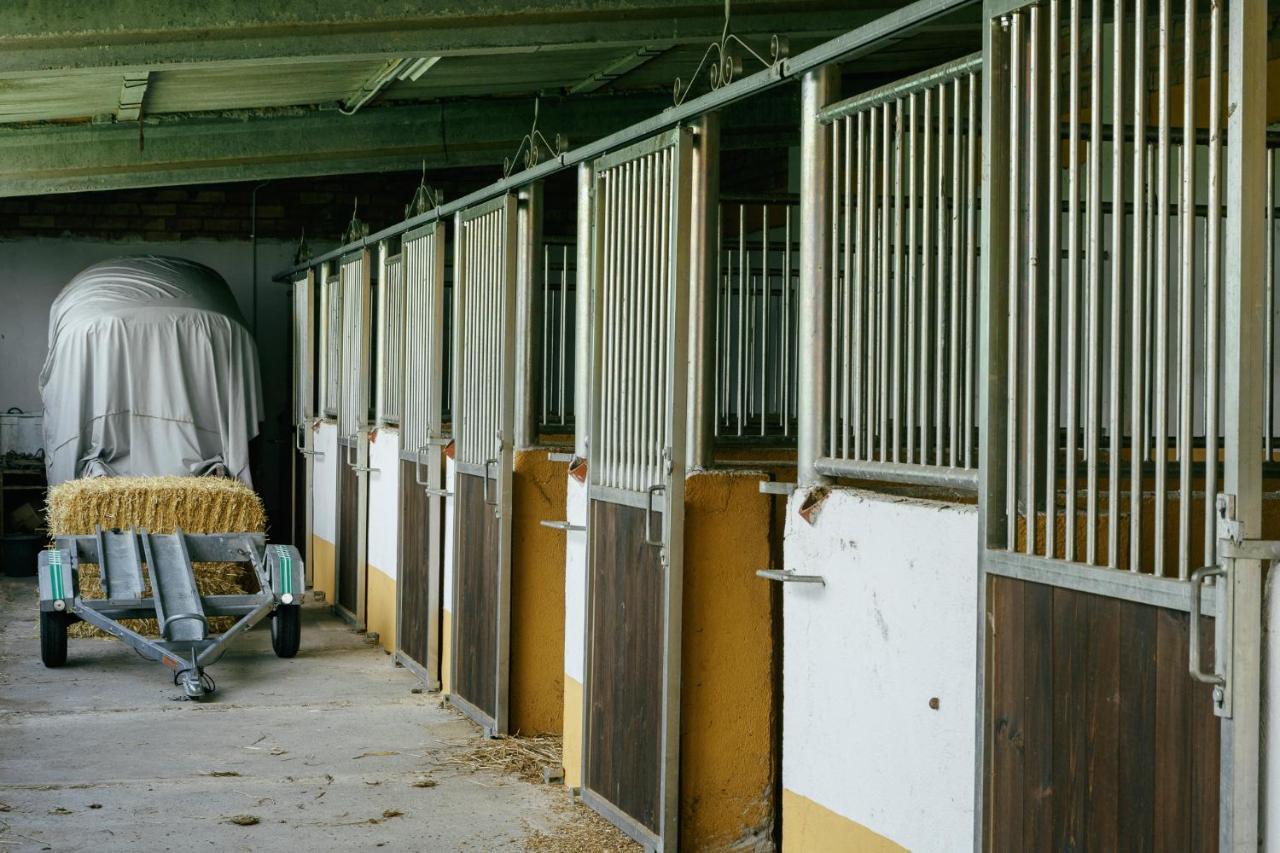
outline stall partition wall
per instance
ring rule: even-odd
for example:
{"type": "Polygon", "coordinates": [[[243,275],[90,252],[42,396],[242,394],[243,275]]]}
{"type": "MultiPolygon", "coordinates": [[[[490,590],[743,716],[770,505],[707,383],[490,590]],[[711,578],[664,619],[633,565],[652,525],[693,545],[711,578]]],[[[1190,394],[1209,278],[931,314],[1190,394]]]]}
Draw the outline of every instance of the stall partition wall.
{"type": "Polygon", "coordinates": [[[314,269],[313,276],[318,285],[317,388],[317,416],[311,425],[312,511],[311,552],[312,588],[331,604],[337,600],[338,478],[341,463],[339,452],[337,415],[339,407],[342,345],[342,302],[339,276],[327,263],[314,269]]]}
{"type": "Polygon", "coordinates": [[[369,456],[369,432],[371,341],[371,253],[367,249],[340,258],[339,272],[342,306],[340,327],[342,340],[339,384],[337,493],[338,497],[336,585],[335,605],[337,612],[362,630],[366,622],[367,527],[369,456]]]}
{"type": "Polygon", "coordinates": [[[516,198],[512,193],[458,214],[455,223],[454,356],[454,554],[452,578],[452,702],[491,733],[506,733],[508,725],[509,649],[511,626],[511,576],[512,483],[515,441],[515,321],[517,257],[516,250],[516,198]]]}
{"type": "Polygon", "coordinates": [[[1257,849],[1261,582],[1264,459],[1266,252],[1266,4],[1108,4],[1060,1],[1046,6],[1009,4],[987,21],[986,162],[993,164],[984,184],[985,348],[981,514],[983,715],[980,833],[988,849],[1062,849],[1078,842],[1104,849],[1257,849]],[[1208,218],[1198,229],[1197,205],[1208,218]]]}
{"type": "Polygon", "coordinates": [[[306,566],[306,583],[314,584],[312,542],[314,526],[312,494],[314,477],[313,460],[315,455],[313,426],[316,414],[315,398],[317,333],[316,312],[318,303],[314,270],[308,270],[292,280],[292,352],[293,416],[295,453],[292,460],[292,511],[294,522],[292,541],[299,543],[306,566]]]}
{"type": "Polygon", "coordinates": [[[972,357],[976,328],[981,55],[973,55],[847,98],[837,96],[838,69],[830,66],[805,77],[802,90],[801,266],[798,399],[802,487],[787,502],[784,571],[771,574],[781,588],[783,635],[782,836],[785,849],[943,850],[972,835],[976,649],[971,627],[977,611],[965,592],[976,584],[977,519],[972,495],[977,483],[974,421],[978,374],[972,357]],[[913,485],[908,499],[901,484],[867,492],[847,485],[848,479],[913,485]],[[814,741],[813,731],[831,726],[846,730],[839,738],[814,741]]]}
{"type": "Polygon", "coordinates": [[[377,256],[377,282],[374,291],[375,315],[373,386],[374,427],[369,431],[368,518],[366,577],[366,623],[368,632],[387,653],[393,653],[398,646],[398,589],[400,573],[400,449],[404,383],[403,375],[405,322],[403,258],[398,241],[379,242],[377,256]]]}
{"type": "Polygon", "coordinates": [[[582,792],[584,800],[639,840],[658,849],[676,849],[679,794],[681,624],[687,365],[689,252],[692,138],[688,128],[664,134],[595,161],[592,193],[593,336],[588,469],[588,565],[582,792]]]}
{"type": "Polygon", "coordinates": [[[404,384],[401,420],[399,543],[400,555],[398,582],[398,634],[397,659],[433,687],[441,685],[443,552],[445,535],[444,506],[446,499],[443,449],[447,443],[442,430],[445,312],[445,223],[437,221],[405,234],[402,245],[405,287],[404,384]]]}

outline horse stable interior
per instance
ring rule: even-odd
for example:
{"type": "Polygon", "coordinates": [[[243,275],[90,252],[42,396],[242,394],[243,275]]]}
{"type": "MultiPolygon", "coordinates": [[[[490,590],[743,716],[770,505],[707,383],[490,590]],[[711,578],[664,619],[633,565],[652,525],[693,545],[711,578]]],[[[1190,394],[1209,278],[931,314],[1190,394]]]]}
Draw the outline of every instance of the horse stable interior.
{"type": "MultiPolygon", "coordinates": [[[[1280,8],[1262,0],[885,0],[881,1],[489,0],[473,4],[281,0],[252,9],[114,0],[88,9],[57,2],[0,10],[0,269],[6,270],[0,408],[39,411],[35,388],[56,289],[87,262],[127,254],[173,254],[209,263],[230,282],[261,352],[265,415],[253,462],[271,539],[298,544],[313,601],[307,632],[355,632],[352,652],[435,702],[477,743],[553,743],[541,781],[645,850],[1278,850],[1280,752],[1270,737],[1279,660],[1269,566],[1280,554],[1280,380],[1277,374],[1277,163],[1280,158],[1280,8]]],[[[480,805],[404,816],[396,843],[423,845],[434,821],[485,831],[480,805]]],[[[311,692],[354,692],[316,667],[311,692]]],[[[0,789],[23,783],[0,753],[0,789]]],[[[58,707],[58,680],[31,685],[58,707]]]]}

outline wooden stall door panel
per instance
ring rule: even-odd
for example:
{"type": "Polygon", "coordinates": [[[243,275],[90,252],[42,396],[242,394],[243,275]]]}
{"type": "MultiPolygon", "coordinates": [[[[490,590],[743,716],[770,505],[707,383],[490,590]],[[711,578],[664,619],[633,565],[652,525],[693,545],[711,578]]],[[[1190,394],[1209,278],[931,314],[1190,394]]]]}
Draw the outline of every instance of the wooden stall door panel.
{"type": "MultiPolygon", "coordinates": [[[[1193,682],[1187,674],[1188,615],[1181,612],[997,576],[991,582],[988,617],[991,680],[988,718],[987,849],[1062,851],[1109,850],[1142,851],[1196,851],[1217,849],[1219,726],[1212,710],[1211,687],[1193,682]]],[[[1200,627],[1207,657],[1212,654],[1213,623],[1205,618],[1200,627]]]]}
{"type": "MultiPolygon", "coordinates": [[[[339,469],[339,549],[337,571],[337,604],[351,614],[355,614],[358,606],[358,587],[359,519],[358,515],[359,493],[358,474],[340,458],[338,465],[339,469]]],[[[340,457],[348,451],[340,444],[338,450],[340,457]]]]}
{"type": "Polygon", "coordinates": [[[457,600],[458,671],[455,678],[458,695],[491,718],[495,718],[497,709],[498,594],[499,580],[499,523],[484,498],[484,477],[459,473],[455,476],[458,513],[457,571],[455,581],[458,587],[457,600]]]}
{"type": "Polygon", "coordinates": [[[663,572],[658,549],[645,543],[645,510],[596,500],[592,505],[591,601],[593,630],[589,682],[589,750],[586,785],[656,834],[660,831],[661,751],[663,657],[663,572]]]}
{"type": "Polygon", "coordinates": [[[431,501],[415,479],[415,465],[412,461],[401,460],[401,563],[399,581],[401,585],[399,623],[401,651],[420,666],[432,671],[429,659],[431,648],[436,647],[429,639],[431,597],[429,583],[430,577],[430,541],[429,510],[431,501]]]}

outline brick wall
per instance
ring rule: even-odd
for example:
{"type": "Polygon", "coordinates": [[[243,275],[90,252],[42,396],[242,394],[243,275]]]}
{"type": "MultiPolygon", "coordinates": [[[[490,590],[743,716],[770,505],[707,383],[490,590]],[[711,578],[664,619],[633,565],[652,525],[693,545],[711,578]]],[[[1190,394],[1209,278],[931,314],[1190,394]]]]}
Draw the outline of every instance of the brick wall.
{"type": "MultiPolygon", "coordinates": [[[[7,198],[0,198],[0,239],[71,236],[115,240],[248,239],[251,233],[251,195],[255,182],[168,187],[7,198]]],[[[258,236],[263,239],[297,240],[303,228],[312,240],[337,241],[350,219],[354,200],[358,200],[358,215],[376,231],[401,220],[421,177],[419,173],[388,173],[271,181],[257,195],[258,236]]],[[[448,201],[500,178],[500,170],[489,166],[428,175],[428,184],[443,191],[448,201]]]]}

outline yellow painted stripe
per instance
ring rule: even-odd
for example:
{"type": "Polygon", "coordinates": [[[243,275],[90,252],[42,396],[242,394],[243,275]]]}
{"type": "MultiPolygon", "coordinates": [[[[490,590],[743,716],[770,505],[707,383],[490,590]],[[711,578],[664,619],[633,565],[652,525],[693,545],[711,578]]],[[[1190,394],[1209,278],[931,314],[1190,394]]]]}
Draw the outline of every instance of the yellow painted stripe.
{"type": "Polygon", "coordinates": [[[582,684],[565,673],[564,677],[562,762],[564,773],[564,784],[572,789],[581,787],[582,732],[583,690],[582,684]]]}
{"type": "Polygon", "coordinates": [[[379,645],[388,652],[394,651],[396,627],[396,580],[372,564],[368,564],[366,610],[368,631],[379,633],[379,645]]]}
{"type": "Polygon", "coordinates": [[[864,826],[788,789],[783,790],[783,853],[837,853],[844,851],[863,853],[902,853],[906,848],[864,826]]]}

